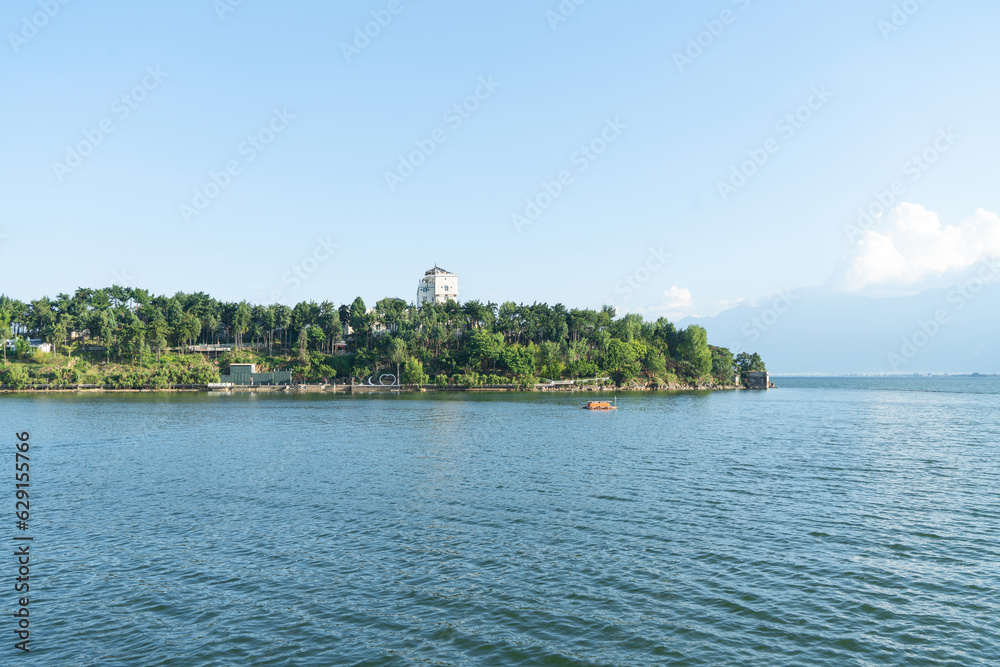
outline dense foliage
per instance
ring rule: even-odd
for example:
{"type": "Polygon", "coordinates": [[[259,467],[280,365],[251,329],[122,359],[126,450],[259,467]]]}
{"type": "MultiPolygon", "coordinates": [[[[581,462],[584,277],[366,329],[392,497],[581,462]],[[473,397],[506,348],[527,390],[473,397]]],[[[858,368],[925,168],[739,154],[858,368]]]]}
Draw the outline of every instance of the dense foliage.
{"type": "Polygon", "coordinates": [[[114,286],[106,289],[80,289],[72,296],[63,294],[26,303],[0,296],[0,336],[5,356],[0,381],[11,386],[47,381],[68,384],[92,380],[118,386],[160,386],[213,381],[232,361],[254,361],[264,370],[291,370],[297,381],[363,378],[379,373],[399,375],[406,384],[510,384],[526,386],[537,381],[610,377],[614,384],[696,382],[731,383],[734,371],[765,370],[760,357],[709,345],[705,328],[695,325],[679,330],[663,317],[652,323],[635,314],[617,318],[609,305],[598,311],[537,304],[451,302],[414,307],[398,299],[384,299],[369,309],[359,296],[349,304],[302,302],[294,306],[220,302],[203,293],[154,296],[144,290],[114,286]],[[235,348],[210,363],[190,345],[232,344],[235,348]],[[51,356],[31,351],[27,339],[42,339],[54,346],[51,356]],[[13,350],[7,350],[6,338],[17,340],[13,350]],[[27,363],[7,364],[7,357],[27,363]]]}

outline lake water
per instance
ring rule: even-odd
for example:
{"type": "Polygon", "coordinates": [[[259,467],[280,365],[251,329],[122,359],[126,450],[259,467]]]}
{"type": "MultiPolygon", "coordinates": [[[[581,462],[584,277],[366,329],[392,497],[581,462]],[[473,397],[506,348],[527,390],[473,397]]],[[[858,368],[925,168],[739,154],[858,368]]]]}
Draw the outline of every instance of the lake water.
{"type": "Polygon", "coordinates": [[[597,413],[579,409],[588,396],[520,394],[355,397],[177,394],[0,396],[0,424],[6,433],[4,534],[13,541],[13,432],[31,431],[31,654],[14,651],[13,548],[1,560],[0,664],[97,666],[298,665],[994,665],[1000,662],[1000,378],[777,379],[780,389],[768,392],[620,394],[617,412],[597,413]]]}

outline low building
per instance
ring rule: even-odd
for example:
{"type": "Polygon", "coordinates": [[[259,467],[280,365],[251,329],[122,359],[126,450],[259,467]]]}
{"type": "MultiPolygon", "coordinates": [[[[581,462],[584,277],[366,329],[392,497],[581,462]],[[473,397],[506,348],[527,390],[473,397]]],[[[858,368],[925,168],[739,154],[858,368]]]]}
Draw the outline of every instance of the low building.
{"type": "MultiPolygon", "coordinates": [[[[34,350],[38,350],[42,352],[49,353],[53,351],[52,345],[43,341],[42,339],[28,339],[29,346],[34,350]]],[[[6,342],[6,346],[7,350],[12,351],[16,349],[16,340],[12,339],[8,339],[6,342]]]]}
{"type": "Polygon", "coordinates": [[[234,347],[234,344],[199,344],[197,345],[188,345],[186,349],[190,352],[207,353],[223,353],[231,351],[234,347]]]}
{"type": "Polygon", "coordinates": [[[769,389],[770,387],[769,373],[765,371],[763,372],[752,371],[743,374],[743,382],[745,387],[749,389],[769,389]]]}
{"type": "Polygon", "coordinates": [[[220,382],[236,385],[273,385],[292,384],[291,371],[277,371],[270,373],[256,373],[256,364],[246,363],[235,363],[230,365],[229,374],[220,375],[220,382]]]}
{"type": "Polygon", "coordinates": [[[418,284],[416,303],[418,308],[428,303],[445,303],[450,300],[458,301],[458,276],[435,265],[432,269],[428,270],[418,284]]]}

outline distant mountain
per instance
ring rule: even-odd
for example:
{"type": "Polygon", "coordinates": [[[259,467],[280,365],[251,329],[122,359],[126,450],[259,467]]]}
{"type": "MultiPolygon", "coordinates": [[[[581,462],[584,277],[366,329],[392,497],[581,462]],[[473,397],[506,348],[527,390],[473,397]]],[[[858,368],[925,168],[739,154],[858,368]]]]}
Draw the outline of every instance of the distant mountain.
{"type": "Polygon", "coordinates": [[[991,284],[975,292],[967,288],[933,289],[908,297],[880,298],[822,291],[818,289],[796,291],[763,300],[756,306],[742,305],[710,318],[686,318],[678,323],[679,328],[698,323],[707,329],[710,343],[729,347],[734,351],[759,352],[772,373],[827,373],[831,374],[896,372],[903,373],[1000,373],[1000,284],[991,284]]]}

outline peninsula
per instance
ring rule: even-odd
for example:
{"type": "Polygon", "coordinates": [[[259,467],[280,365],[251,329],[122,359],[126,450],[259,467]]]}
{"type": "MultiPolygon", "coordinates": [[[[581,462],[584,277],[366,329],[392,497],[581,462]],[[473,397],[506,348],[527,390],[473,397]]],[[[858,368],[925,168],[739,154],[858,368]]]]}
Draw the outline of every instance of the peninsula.
{"type": "Polygon", "coordinates": [[[705,328],[695,325],[679,330],[664,317],[652,322],[634,314],[617,317],[613,306],[595,310],[543,304],[459,302],[447,272],[435,266],[420,283],[416,305],[394,298],[383,299],[369,309],[359,296],[349,304],[303,301],[293,307],[219,301],[204,293],[155,296],[142,289],[115,286],[41,298],[26,303],[0,295],[0,386],[9,391],[44,389],[137,389],[206,388],[229,377],[232,364],[251,364],[269,380],[291,384],[392,384],[397,386],[529,389],[607,387],[638,389],[731,388],[752,372],[767,371],[760,356],[709,345],[705,328]]]}

